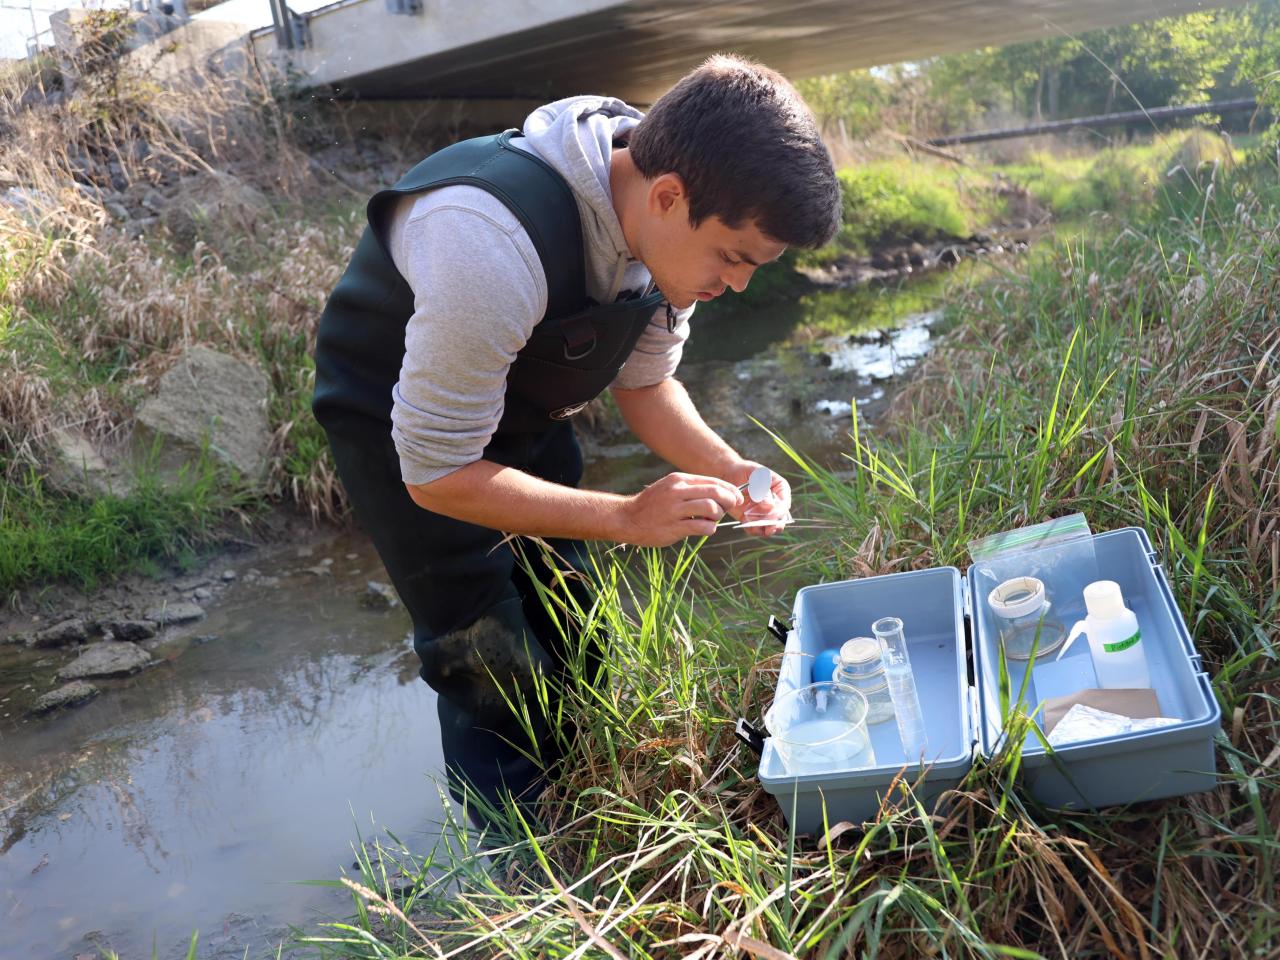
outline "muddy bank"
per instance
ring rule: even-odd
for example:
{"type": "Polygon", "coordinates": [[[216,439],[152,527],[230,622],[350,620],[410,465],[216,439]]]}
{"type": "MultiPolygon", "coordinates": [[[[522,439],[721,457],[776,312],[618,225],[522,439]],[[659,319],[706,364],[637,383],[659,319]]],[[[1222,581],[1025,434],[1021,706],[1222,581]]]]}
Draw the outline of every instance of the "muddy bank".
{"type": "Polygon", "coordinates": [[[33,723],[47,722],[51,715],[84,704],[135,675],[171,663],[192,649],[219,639],[208,619],[225,603],[262,603],[280,591],[293,591],[309,580],[332,582],[339,569],[348,576],[368,574],[353,595],[356,601],[374,608],[390,609],[398,603],[375,556],[360,568],[325,552],[325,544],[342,531],[332,527],[318,528],[291,511],[281,509],[263,515],[253,530],[253,539],[231,538],[189,570],[152,576],[128,574],[98,589],[85,591],[65,583],[17,591],[0,612],[0,734],[33,723]]]}
{"type": "Polygon", "coordinates": [[[1009,225],[994,226],[965,238],[955,238],[928,244],[914,243],[886,246],[868,255],[844,256],[828,265],[801,268],[800,272],[807,280],[821,287],[848,288],[870,283],[883,283],[903,280],[911,276],[953,267],[966,259],[1020,254],[1046,232],[1044,221],[1037,223],[1024,219],[1009,225]]]}

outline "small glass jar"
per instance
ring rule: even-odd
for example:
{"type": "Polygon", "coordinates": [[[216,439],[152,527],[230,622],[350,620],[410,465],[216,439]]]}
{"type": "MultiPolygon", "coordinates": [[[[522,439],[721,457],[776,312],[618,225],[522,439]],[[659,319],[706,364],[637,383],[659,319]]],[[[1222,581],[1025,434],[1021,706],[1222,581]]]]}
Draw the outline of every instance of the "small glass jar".
{"type": "Polygon", "coordinates": [[[1031,659],[1033,648],[1037,659],[1062,645],[1066,635],[1066,626],[1052,614],[1044,583],[1036,577],[1019,577],[1002,582],[988,594],[988,605],[996,620],[1001,644],[1007,660],[1026,661],[1031,659]]]}
{"type": "Polygon", "coordinates": [[[833,680],[853,686],[861,692],[868,702],[867,724],[875,724],[894,719],[895,713],[883,665],[879,643],[871,637],[857,637],[847,641],[842,645],[833,680]]]}

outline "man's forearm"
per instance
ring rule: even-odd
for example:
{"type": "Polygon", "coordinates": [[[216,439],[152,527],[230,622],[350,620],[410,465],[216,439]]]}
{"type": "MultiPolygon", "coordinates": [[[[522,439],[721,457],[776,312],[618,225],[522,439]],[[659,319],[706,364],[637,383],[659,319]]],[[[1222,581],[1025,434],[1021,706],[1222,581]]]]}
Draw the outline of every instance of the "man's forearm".
{"type": "Polygon", "coordinates": [[[655,385],[635,390],[612,390],[613,395],[623,417],[634,434],[655,453],[680,470],[702,475],[717,477],[739,483],[737,476],[744,462],[742,457],[705,423],[682,384],[673,378],[655,385]]]}
{"type": "Polygon", "coordinates": [[[515,469],[481,459],[428,484],[406,485],[412,499],[421,507],[446,516],[486,527],[520,535],[591,540],[621,540],[625,524],[624,509],[628,498],[604,492],[577,489],[549,482],[515,469]]]}

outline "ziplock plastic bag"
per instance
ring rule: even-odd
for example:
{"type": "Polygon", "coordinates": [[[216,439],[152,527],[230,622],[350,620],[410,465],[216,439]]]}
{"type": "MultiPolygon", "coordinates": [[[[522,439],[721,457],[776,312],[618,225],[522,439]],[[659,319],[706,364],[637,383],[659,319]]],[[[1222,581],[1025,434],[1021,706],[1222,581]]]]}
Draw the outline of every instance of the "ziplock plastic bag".
{"type": "Polygon", "coordinates": [[[1085,617],[1083,587],[1099,579],[1091,531],[1084,515],[1078,513],[1034,525],[1000,533],[969,542],[969,553],[973,562],[968,574],[980,603],[985,604],[1009,659],[1027,660],[1034,641],[1037,658],[1061,645],[1067,625],[1085,617]]]}
{"type": "Polygon", "coordinates": [[[1082,513],[1075,513],[1027,527],[1021,527],[969,541],[968,546],[970,557],[974,564],[1017,554],[1090,539],[1092,535],[1087,519],[1082,513]]]}

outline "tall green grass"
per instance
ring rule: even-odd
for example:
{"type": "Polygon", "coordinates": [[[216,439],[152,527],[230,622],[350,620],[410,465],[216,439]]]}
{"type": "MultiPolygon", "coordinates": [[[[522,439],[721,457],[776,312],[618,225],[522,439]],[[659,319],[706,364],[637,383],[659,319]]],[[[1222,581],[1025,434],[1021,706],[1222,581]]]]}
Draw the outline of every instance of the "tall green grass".
{"type": "Polygon", "coordinates": [[[47,585],[64,580],[88,589],[130,572],[162,574],[168,566],[186,569],[195,563],[203,549],[225,538],[232,524],[249,519],[255,507],[253,498],[215,469],[207,457],[195,463],[180,482],[163,485],[152,475],[143,473],[128,494],[82,497],[49,488],[34,469],[25,469],[6,479],[0,489],[0,598],[8,598],[14,591],[34,583],[47,585]]]}
{"type": "Polygon", "coordinates": [[[846,465],[832,470],[782,445],[806,483],[796,511],[828,520],[827,532],[797,533],[766,575],[754,566],[722,579],[701,567],[691,550],[603,555],[593,573],[598,595],[591,609],[574,611],[609,651],[601,681],[570,686],[561,707],[578,721],[567,762],[533,812],[508,810],[480,852],[463,816],[426,852],[389,836],[362,856],[351,921],[320,925],[303,940],[323,956],[650,957],[1085,957],[1263,956],[1276,944],[1280,801],[1276,708],[1280,706],[1280,326],[1276,319],[1280,194],[1274,167],[1235,181],[1212,180],[1193,195],[1175,194],[1137,228],[1066,240],[964,296],[946,342],[872,433],[852,424],[846,465]],[[758,716],[771,697],[781,654],[759,626],[768,613],[784,609],[799,583],[964,562],[967,539],[1078,509],[1098,528],[1142,524],[1157,542],[1223,708],[1218,788],[1206,794],[1096,812],[1066,812],[1039,807],[1018,789],[1021,736],[993,758],[978,762],[944,808],[926,809],[900,781],[872,823],[828,823],[817,837],[797,837],[755,779],[755,758],[730,736],[734,716],[758,716]]]}

